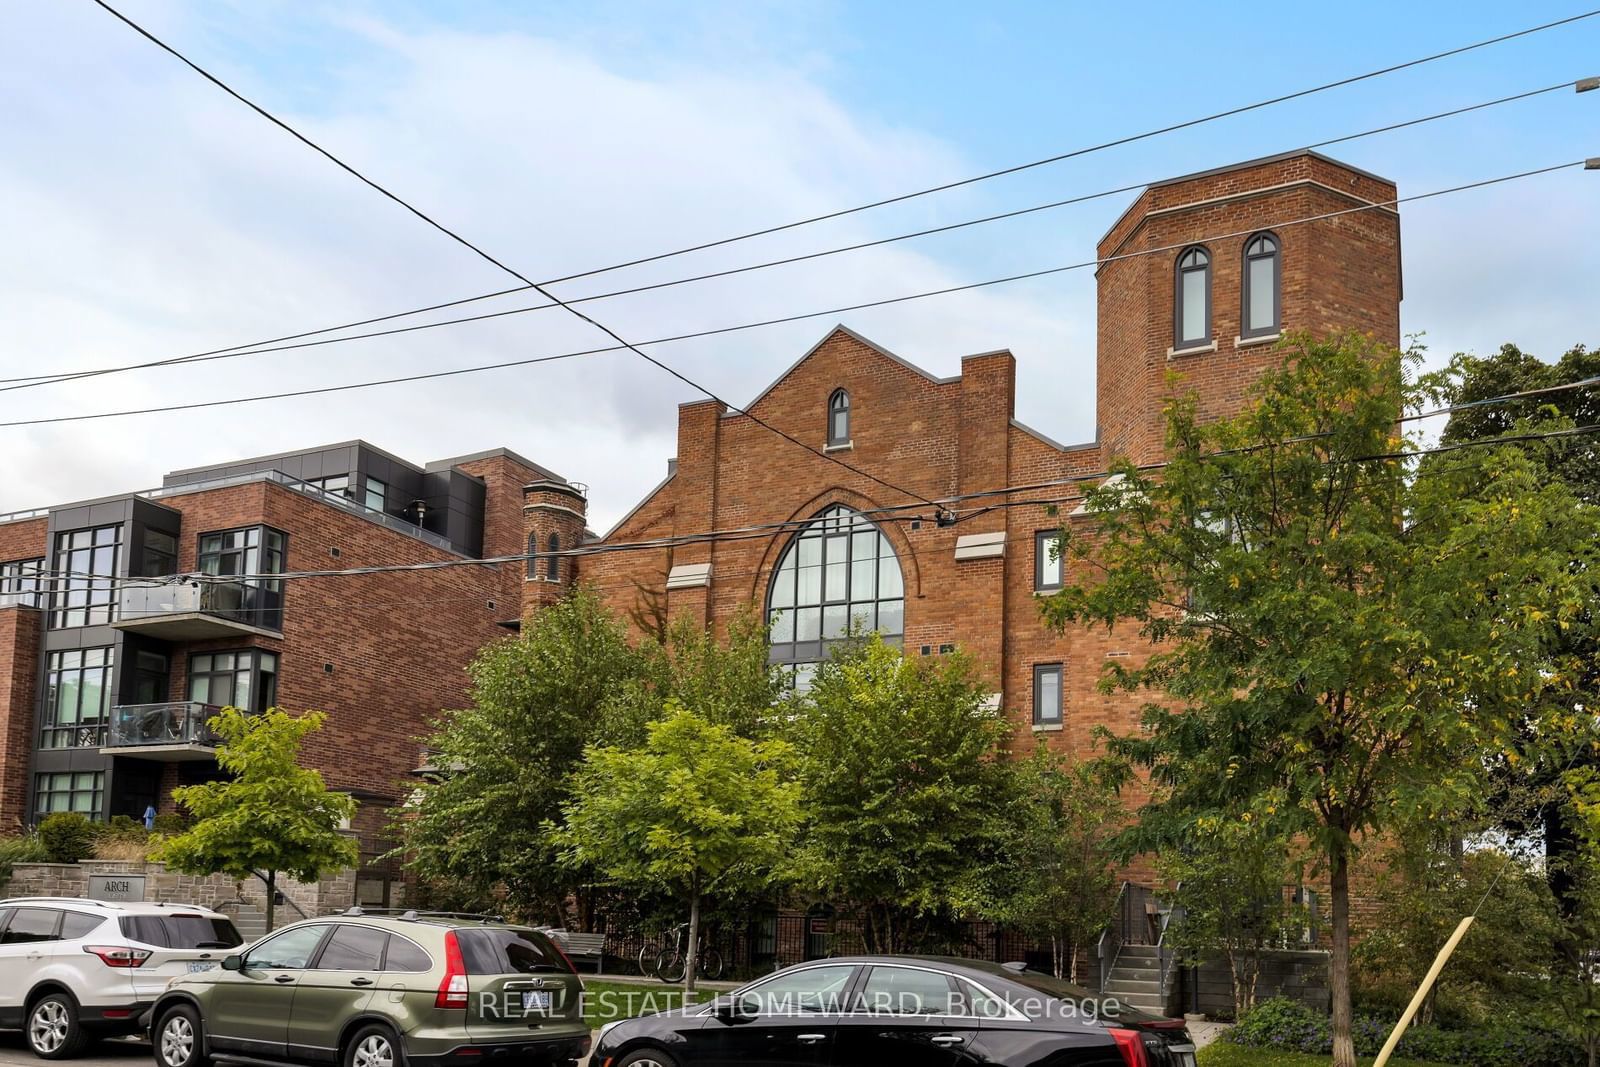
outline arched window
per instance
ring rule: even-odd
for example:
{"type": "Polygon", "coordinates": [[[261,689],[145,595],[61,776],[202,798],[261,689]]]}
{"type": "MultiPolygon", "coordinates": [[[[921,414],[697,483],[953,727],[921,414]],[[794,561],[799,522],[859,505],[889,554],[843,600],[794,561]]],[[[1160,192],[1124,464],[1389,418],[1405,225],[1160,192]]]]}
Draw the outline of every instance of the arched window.
{"type": "Polygon", "coordinates": [[[545,575],[548,581],[555,582],[560,580],[560,558],[557,554],[560,550],[560,539],[557,533],[552,532],[549,536],[547,543],[549,555],[546,560],[546,570],[545,575]]]}
{"type": "Polygon", "coordinates": [[[1211,273],[1209,252],[1202,247],[1196,246],[1183,251],[1177,261],[1175,275],[1175,309],[1174,348],[1179,350],[1209,344],[1211,339],[1211,273]]]}
{"type": "Polygon", "coordinates": [[[849,444],[851,440],[850,417],[851,400],[847,391],[841,387],[833,392],[828,401],[828,420],[827,445],[832,446],[849,444]]]}
{"type": "Polygon", "coordinates": [[[526,576],[530,580],[537,577],[538,561],[536,557],[539,551],[538,538],[536,533],[528,534],[527,547],[526,576]]]}
{"type": "Polygon", "coordinates": [[[1245,245],[1242,278],[1241,338],[1269,336],[1280,332],[1281,259],[1278,240],[1271,234],[1264,233],[1253,236],[1245,245]]]}
{"type": "Polygon", "coordinates": [[[846,506],[830,506],[796,534],[780,558],[769,588],[767,611],[772,623],[769,662],[794,666],[796,685],[804,687],[832,645],[846,638],[852,632],[875,632],[897,641],[904,634],[904,587],[901,569],[891,543],[872,522],[846,506]]]}

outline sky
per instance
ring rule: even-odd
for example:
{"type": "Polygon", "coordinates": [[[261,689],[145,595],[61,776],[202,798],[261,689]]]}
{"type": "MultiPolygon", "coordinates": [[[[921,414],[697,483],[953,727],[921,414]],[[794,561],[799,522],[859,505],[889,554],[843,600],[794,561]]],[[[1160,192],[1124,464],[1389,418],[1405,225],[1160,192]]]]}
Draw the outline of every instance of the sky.
{"type": "MultiPolygon", "coordinates": [[[[1582,3],[1113,4],[1005,2],[507,2],[444,0],[115,0],[129,17],[520,273],[546,280],[931,186],[1177,122],[1578,13],[1582,3]]],[[[231,346],[499,290],[516,282],[261,119],[87,0],[5,1],[0,74],[0,378],[118,365],[231,346]]],[[[701,395],[629,353],[610,353],[441,380],[194,411],[0,429],[0,513],[147,488],[170,470],[360,437],[417,463],[504,445],[590,488],[590,525],[604,531],[660,480],[675,449],[676,405],[701,395]]],[[[781,234],[554,286],[566,299],[804,253],[1222,165],[1600,72],[1600,17],[1555,30],[1150,140],[781,234]]],[[[1546,358],[1600,339],[1600,173],[1571,170],[1403,206],[1404,331],[1422,335],[1433,361],[1511,341],[1546,358]]],[[[961,355],[1008,347],[1018,358],[1018,417],[1059,441],[1093,439],[1095,296],[1091,271],[653,347],[651,352],[733,404],[746,403],[839,321],[937,375],[957,374],[961,355]]],[[[991,225],[697,284],[590,302],[584,310],[633,341],[810,312],[1093,259],[1095,242],[1134,196],[1125,194],[991,225]]],[[[0,421],[194,402],[535,357],[607,344],[592,328],[555,309],[402,335],[0,392],[0,421]]],[[[1403,196],[1600,154],[1600,94],[1565,91],[1332,147],[1329,154],[1397,181],[1403,196]]],[[[468,307],[486,311],[540,303],[519,294],[468,307]]]]}

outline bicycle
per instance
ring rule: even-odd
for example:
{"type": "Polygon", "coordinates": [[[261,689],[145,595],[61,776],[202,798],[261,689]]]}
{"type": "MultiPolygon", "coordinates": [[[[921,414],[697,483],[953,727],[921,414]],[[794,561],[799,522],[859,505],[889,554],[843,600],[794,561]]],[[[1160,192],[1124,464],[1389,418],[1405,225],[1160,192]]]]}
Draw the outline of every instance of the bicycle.
{"type": "Polygon", "coordinates": [[[660,943],[646,938],[642,944],[637,957],[637,963],[641,976],[650,977],[658,977],[657,966],[658,958],[664,953],[665,949],[660,943]]]}
{"type": "MultiPolygon", "coordinates": [[[[655,960],[653,973],[664,983],[673,984],[683,981],[687,972],[687,936],[688,924],[684,923],[674,929],[674,944],[662,950],[655,960]]],[[[722,956],[716,948],[706,943],[705,935],[701,933],[697,955],[697,977],[709,980],[717,980],[724,972],[725,964],[722,956]]]]}

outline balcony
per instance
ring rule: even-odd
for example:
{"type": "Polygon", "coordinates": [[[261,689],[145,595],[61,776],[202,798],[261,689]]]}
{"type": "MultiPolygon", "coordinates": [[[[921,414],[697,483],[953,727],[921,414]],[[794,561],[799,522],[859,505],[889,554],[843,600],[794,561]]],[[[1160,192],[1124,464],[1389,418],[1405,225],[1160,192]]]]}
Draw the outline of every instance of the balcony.
{"type": "Polygon", "coordinates": [[[100,750],[103,755],[132,756],[164,762],[200,761],[214,759],[217,738],[209,726],[209,720],[222,709],[218,706],[193,702],[171,702],[158,704],[122,705],[114,707],[104,743],[100,750]]]}
{"type": "Polygon", "coordinates": [[[281,591],[244,582],[183,583],[171,585],[126,585],[119,595],[117,620],[111,624],[114,628],[167,641],[190,641],[246,635],[281,636],[281,591]]]}

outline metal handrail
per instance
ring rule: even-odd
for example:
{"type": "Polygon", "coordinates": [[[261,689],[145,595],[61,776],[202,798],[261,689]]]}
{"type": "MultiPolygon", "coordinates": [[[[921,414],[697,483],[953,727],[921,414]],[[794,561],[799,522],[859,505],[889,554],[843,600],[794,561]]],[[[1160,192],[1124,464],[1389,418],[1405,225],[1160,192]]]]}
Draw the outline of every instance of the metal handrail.
{"type": "Polygon", "coordinates": [[[286,894],[272,885],[262,873],[253,871],[250,873],[266,887],[269,893],[273,892],[282,897],[285,904],[299,914],[302,919],[312,917],[286,894]]]}
{"type": "Polygon", "coordinates": [[[1098,991],[1104,993],[1117,956],[1120,952],[1123,941],[1123,926],[1121,919],[1124,911],[1125,901],[1132,883],[1125,880],[1121,885],[1113,909],[1114,919],[1101,934],[1097,944],[1097,956],[1099,975],[1098,991]]]}

